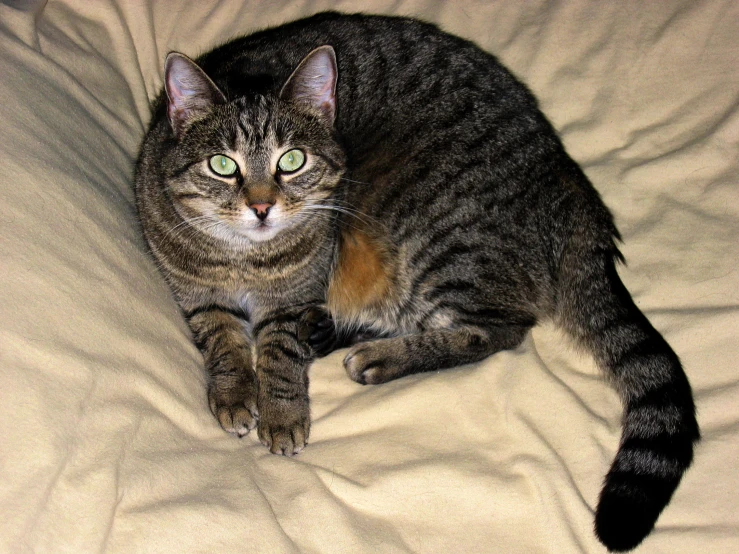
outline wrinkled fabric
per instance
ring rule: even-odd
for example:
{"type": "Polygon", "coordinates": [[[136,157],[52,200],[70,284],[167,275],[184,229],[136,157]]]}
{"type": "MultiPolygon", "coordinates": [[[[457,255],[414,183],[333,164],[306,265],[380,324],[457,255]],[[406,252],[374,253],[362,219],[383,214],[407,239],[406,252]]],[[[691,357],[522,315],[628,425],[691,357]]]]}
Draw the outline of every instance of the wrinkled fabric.
{"type": "Polygon", "coordinates": [[[693,385],[703,435],[694,463],[639,553],[739,552],[739,228],[739,4],[731,0],[652,2],[445,2],[441,0],[268,2],[229,0],[215,2],[99,0],[94,2],[7,0],[0,5],[0,514],[0,552],[491,552],[522,553],[605,552],[592,533],[593,509],[620,437],[621,403],[587,354],[575,350],[568,338],[548,322],[536,327],[520,348],[456,370],[410,377],[377,387],[357,385],[344,375],[341,351],[316,362],[310,370],[313,424],[310,446],[294,460],[272,456],[252,435],[239,440],[225,434],[208,411],[201,357],[141,238],[133,197],[133,166],[149,117],[149,103],[161,88],[163,58],[172,49],[194,56],[235,36],[327,9],[419,16],[494,53],[532,88],[575,159],[579,161],[615,214],[628,264],[619,271],[637,303],[677,352],[693,385]]]}

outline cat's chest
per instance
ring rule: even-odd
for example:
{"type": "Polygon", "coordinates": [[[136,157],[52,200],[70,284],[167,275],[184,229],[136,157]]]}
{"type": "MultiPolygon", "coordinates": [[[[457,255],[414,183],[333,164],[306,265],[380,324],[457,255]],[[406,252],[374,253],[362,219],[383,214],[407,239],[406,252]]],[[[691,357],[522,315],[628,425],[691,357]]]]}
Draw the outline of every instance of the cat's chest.
{"type": "Polygon", "coordinates": [[[212,296],[214,302],[226,301],[229,305],[245,303],[252,305],[272,302],[281,299],[290,300],[301,291],[312,288],[311,283],[323,282],[331,264],[330,247],[321,248],[320,243],[313,251],[307,252],[293,251],[281,252],[275,248],[272,256],[254,255],[250,253],[230,252],[226,251],[213,254],[207,260],[199,259],[194,262],[187,260],[188,266],[174,276],[182,284],[182,288],[194,290],[201,297],[212,296]]]}
{"type": "Polygon", "coordinates": [[[252,322],[261,320],[265,315],[311,299],[317,304],[321,303],[323,296],[319,290],[313,291],[313,287],[307,286],[306,280],[295,276],[255,275],[236,267],[228,267],[214,275],[200,275],[176,287],[178,299],[185,312],[206,305],[221,306],[229,310],[243,313],[247,320],[252,322]]]}

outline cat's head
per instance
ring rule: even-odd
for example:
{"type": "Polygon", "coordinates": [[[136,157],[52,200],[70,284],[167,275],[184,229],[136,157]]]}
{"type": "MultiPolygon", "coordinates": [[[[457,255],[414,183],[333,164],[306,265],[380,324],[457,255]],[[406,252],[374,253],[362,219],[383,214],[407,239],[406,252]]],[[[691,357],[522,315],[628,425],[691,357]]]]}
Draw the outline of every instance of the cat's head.
{"type": "Polygon", "coordinates": [[[330,46],[323,46],[309,53],[291,75],[278,94],[228,99],[199,66],[182,54],[170,53],[165,63],[165,88],[167,99],[167,114],[174,139],[166,161],[166,187],[176,209],[185,220],[202,231],[228,241],[263,242],[331,213],[331,194],[338,184],[344,170],[345,156],[334,137],[333,124],[336,111],[336,90],[337,68],[334,52],[330,46]]]}

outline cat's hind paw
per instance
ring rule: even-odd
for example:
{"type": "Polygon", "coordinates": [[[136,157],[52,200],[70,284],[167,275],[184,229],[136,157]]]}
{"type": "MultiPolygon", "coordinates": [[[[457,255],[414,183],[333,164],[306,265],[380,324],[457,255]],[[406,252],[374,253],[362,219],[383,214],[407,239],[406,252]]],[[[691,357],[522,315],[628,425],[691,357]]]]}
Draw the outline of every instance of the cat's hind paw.
{"type": "Polygon", "coordinates": [[[315,307],[306,311],[301,318],[301,323],[298,336],[299,340],[305,340],[311,348],[313,355],[320,358],[326,356],[338,348],[342,346],[341,341],[334,322],[329,313],[321,307],[315,307]]]}
{"type": "Polygon", "coordinates": [[[387,348],[389,341],[385,340],[379,340],[358,344],[351,348],[344,360],[344,368],[351,379],[360,384],[380,384],[398,378],[398,372],[394,370],[396,366],[393,355],[392,348],[387,348]]]}

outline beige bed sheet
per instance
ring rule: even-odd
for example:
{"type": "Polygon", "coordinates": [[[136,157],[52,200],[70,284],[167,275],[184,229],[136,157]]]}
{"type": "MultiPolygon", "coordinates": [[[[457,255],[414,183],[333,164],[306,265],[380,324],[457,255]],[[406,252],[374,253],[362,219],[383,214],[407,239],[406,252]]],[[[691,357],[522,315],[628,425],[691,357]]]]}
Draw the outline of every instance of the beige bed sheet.
{"type": "Polygon", "coordinates": [[[739,3],[733,0],[642,2],[302,1],[256,1],[6,0],[0,11],[0,552],[257,552],[604,553],[592,533],[593,509],[620,436],[621,403],[587,355],[575,353],[567,338],[547,323],[536,328],[520,348],[453,371],[411,377],[377,387],[362,387],[344,376],[341,351],[315,363],[311,370],[313,427],[310,446],[294,460],[272,456],[251,435],[240,441],[223,433],[207,409],[201,359],[140,237],[133,200],[132,167],[149,117],[148,104],[161,85],[162,59],[171,48],[195,55],[233,36],[330,8],[419,16],[474,41],[497,55],[535,90],[544,109],[616,215],[629,265],[620,271],[636,302],[679,353],[694,387],[703,435],[693,466],[639,553],[739,553],[739,75],[739,3]]]}

